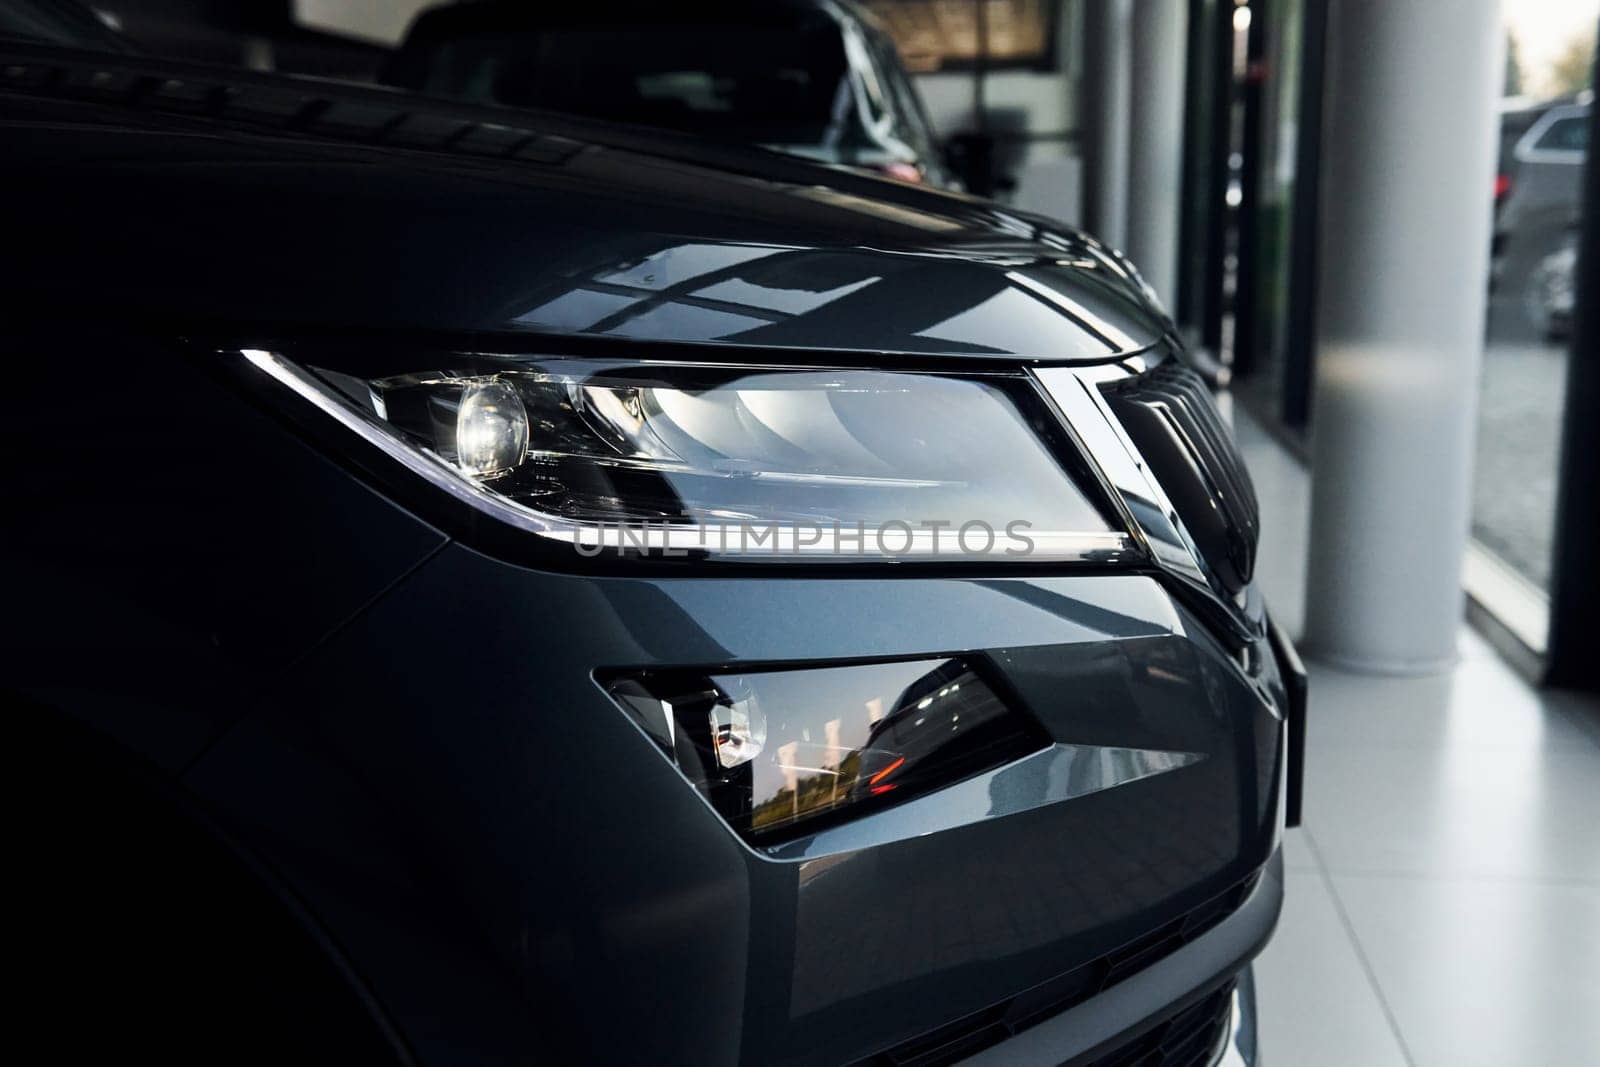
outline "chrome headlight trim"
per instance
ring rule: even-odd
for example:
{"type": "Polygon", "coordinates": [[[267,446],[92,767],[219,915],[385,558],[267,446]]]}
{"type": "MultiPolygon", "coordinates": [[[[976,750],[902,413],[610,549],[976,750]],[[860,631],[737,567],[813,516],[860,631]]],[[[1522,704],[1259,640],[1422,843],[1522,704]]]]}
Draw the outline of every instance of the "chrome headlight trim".
{"type": "Polygon", "coordinates": [[[1143,358],[1137,368],[1118,363],[1084,367],[1034,368],[1031,372],[1043,394],[1055,405],[1063,421],[1103,480],[1103,488],[1117,503],[1126,526],[1143,551],[1162,572],[1220,609],[1241,638],[1256,638],[1265,633],[1265,624],[1254,609],[1259,606],[1248,587],[1235,597],[1227,596],[1177,509],[1112,408],[1102,387],[1130,378],[1162,361],[1143,358]]]}
{"type": "Polygon", "coordinates": [[[1063,420],[1105,480],[1107,490],[1119,504],[1128,528],[1157,565],[1187,580],[1209,587],[1207,574],[1198,551],[1158,481],[1154,478],[1101,392],[1101,384],[1133,376],[1118,364],[1084,368],[1039,368],[1032,372],[1047,396],[1058,406],[1063,420]]]}
{"type": "Polygon", "coordinates": [[[639,550],[669,556],[713,556],[729,562],[758,563],[798,558],[847,564],[852,568],[886,564],[961,563],[1043,566],[1066,564],[1123,565],[1142,563],[1146,555],[1137,538],[1125,530],[1081,531],[1028,531],[1028,540],[1037,544],[1038,560],[999,553],[961,556],[948,550],[957,539],[952,531],[904,530],[904,524],[895,524],[894,537],[906,546],[898,553],[849,555],[842,549],[845,543],[859,545],[862,535],[871,540],[879,528],[850,524],[845,531],[806,527],[779,527],[776,540],[742,550],[725,542],[728,528],[714,523],[675,527],[664,524],[641,529],[626,529],[576,521],[527,508],[462,476],[461,471],[441,456],[412,447],[307,368],[273,350],[236,348],[232,352],[434,489],[522,533],[531,534],[549,544],[569,546],[588,558],[608,550],[639,550]]]}

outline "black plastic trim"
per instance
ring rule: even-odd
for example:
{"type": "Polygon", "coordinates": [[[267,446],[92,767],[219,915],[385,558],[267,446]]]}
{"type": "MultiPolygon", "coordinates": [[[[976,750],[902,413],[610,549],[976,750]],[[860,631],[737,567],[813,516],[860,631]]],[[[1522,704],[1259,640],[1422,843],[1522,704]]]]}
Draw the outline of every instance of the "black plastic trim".
{"type": "Polygon", "coordinates": [[[943,1067],[963,1061],[968,1056],[1005,1045],[1018,1035],[1045,1024],[1105,993],[1216,929],[1254,898],[1262,875],[1258,870],[1232,887],[1115,950],[1009,999],[858,1062],[852,1067],[943,1067]]]}
{"type": "Polygon", "coordinates": [[[1087,1067],[1177,1013],[1201,1001],[1229,983],[1267,943],[1273,933],[1281,909],[1283,886],[1281,853],[1274,853],[1252,892],[1237,911],[1200,938],[1096,996],[961,1062],[966,1067],[1087,1067]]]}
{"type": "Polygon", "coordinates": [[[1269,617],[1268,634],[1287,696],[1288,706],[1285,710],[1287,759],[1285,795],[1285,827],[1296,827],[1302,824],[1308,697],[1308,674],[1295,648],[1279,625],[1269,617]]]}

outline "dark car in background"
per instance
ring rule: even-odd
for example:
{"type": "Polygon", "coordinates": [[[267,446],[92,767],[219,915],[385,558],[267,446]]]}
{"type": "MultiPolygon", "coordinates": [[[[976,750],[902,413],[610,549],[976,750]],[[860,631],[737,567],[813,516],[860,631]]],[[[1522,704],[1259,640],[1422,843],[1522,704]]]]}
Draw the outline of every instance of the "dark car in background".
{"type": "Polygon", "coordinates": [[[677,129],[712,138],[761,145],[827,163],[864,168],[904,180],[949,184],[951,180],[920,99],[884,29],[864,10],[837,0],[774,0],[762,3],[704,0],[668,4],[618,0],[576,5],[528,4],[499,0],[481,0],[432,8],[419,15],[380,78],[399,87],[478,102],[564,112],[621,122],[677,129]]]}
{"type": "Polygon", "coordinates": [[[12,266],[0,322],[10,401],[4,427],[6,626],[0,656],[13,759],[13,965],[27,984],[12,1035],[65,1061],[146,1055],[164,1062],[751,1064],[1254,1064],[1251,961],[1273,932],[1282,897],[1281,828],[1297,819],[1305,678],[1252,580],[1260,517],[1247,472],[1174,330],[1125,260],[1082,233],[984,201],[670,133],[165,61],[8,43],[0,60],[0,210],[12,266]]]}

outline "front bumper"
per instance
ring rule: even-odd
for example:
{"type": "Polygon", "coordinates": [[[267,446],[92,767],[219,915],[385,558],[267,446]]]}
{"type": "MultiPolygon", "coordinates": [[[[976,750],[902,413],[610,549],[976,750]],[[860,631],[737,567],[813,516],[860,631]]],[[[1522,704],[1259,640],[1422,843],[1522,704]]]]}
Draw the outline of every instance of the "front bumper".
{"type": "MultiPolygon", "coordinates": [[[[480,1062],[514,1062],[568,1046],[585,1062],[825,1064],[871,1061],[1115,953],[1260,874],[1242,905],[1202,935],[1156,953],[1087,1001],[1060,999],[999,1048],[1057,1063],[1113,1042],[1188,997],[1204,996],[1241,969],[1270,933],[1282,891],[1274,866],[1285,764],[1283,681],[1268,646],[1231,652],[1146,574],[971,578],[623,578],[563,575],[527,570],[451,544],[279,679],[273,703],[209,752],[189,780],[282,870],[331,929],[421,1062],[457,1059],[466,1033],[480,1062]],[[729,830],[594,683],[597,669],[835,663],[956,653],[982,656],[1058,743],[1199,753],[1205,758],[1170,772],[1053,803],[965,808],[938,833],[820,834],[791,861],[755,852],[729,830]]],[[[937,792],[881,815],[942,802],[937,792]]]]}
{"type": "Polygon", "coordinates": [[[1175,1067],[1258,1067],[1254,978],[1248,963],[1269,940],[1279,915],[1283,882],[1281,856],[1276,854],[1249,899],[1202,942],[1184,947],[1086,1002],[963,1061],[963,1067],[1096,1067],[1100,1065],[1150,1062],[1175,1067]],[[1137,1059],[1159,1048],[1168,1053],[1167,1058],[1137,1059]],[[1215,1002],[1220,998],[1222,1013],[1218,1017],[1215,1002]]]}

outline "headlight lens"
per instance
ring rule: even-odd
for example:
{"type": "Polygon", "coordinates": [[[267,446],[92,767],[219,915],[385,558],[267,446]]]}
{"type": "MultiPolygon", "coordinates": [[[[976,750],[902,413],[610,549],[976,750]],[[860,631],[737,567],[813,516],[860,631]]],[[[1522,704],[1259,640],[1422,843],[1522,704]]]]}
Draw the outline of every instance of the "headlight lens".
{"type": "Polygon", "coordinates": [[[527,411],[516,390],[504,382],[492,378],[473,380],[463,388],[458,399],[453,441],[458,463],[466,474],[483,478],[510,473],[524,462],[529,450],[529,420],[527,411]]]}
{"type": "Polygon", "coordinates": [[[1131,548],[1058,460],[1060,430],[1025,380],[873,371],[623,364],[462,356],[451,369],[360,377],[312,366],[308,371],[268,352],[246,352],[249,359],[370,436],[375,432],[425,466],[435,483],[445,476],[477,503],[534,531],[590,550],[672,550],[716,556],[827,559],[902,557],[1034,557],[1046,559],[1118,559],[1131,548]]]}

